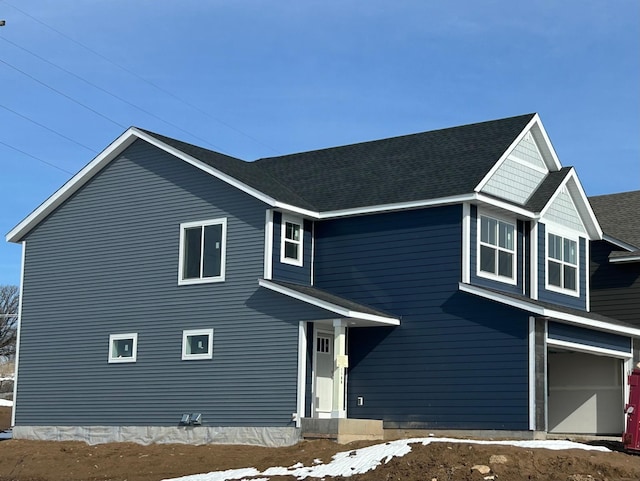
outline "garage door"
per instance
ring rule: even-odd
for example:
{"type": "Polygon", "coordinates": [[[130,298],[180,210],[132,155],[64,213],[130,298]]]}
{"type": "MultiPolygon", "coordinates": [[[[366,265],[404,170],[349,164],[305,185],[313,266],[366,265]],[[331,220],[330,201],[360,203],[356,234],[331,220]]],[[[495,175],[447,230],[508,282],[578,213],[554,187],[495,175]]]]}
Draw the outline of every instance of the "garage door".
{"type": "Polygon", "coordinates": [[[623,360],[614,358],[577,352],[563,351],[549,347],[548,358],[548,431],[554,433],[597,434],[602,435],[620,435],[623,430],[623,360]]]}

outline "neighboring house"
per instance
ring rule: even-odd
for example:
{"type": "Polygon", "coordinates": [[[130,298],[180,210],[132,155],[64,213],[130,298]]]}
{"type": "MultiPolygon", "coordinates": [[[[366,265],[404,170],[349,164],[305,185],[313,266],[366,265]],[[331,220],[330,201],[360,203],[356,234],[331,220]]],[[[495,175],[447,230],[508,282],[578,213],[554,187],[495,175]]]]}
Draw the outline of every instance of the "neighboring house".
{"type": "Polygon", "coordinates": [[[589,246],[603,234],[573,168],[562,167],[537,114],[522,116],[370,142],[246,162],[134,127],[128,130],[7,235],[7,240],[24,244],[14,436],[18,438],[294,443],[302,425],[307,419],[381,419],[387,428],[503,431],[524,436],[552,433],[620,434],[623,429],[624,373],[638,357],[640,327],[590,312],[589,246]]]}
{"type": "Polygon", "coordinates": [[[603,230],[603,240],[591,243],[591,302],[592,310],[640,327],[640,190],[622,193],[590,197],[589,200],[603,230]]]}

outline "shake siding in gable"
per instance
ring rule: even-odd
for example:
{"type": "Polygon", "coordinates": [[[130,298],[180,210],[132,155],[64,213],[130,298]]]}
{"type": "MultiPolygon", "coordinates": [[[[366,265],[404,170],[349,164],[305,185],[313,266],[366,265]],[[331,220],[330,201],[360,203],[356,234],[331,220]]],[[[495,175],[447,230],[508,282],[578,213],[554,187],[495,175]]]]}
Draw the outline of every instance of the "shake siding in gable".
{"type": "Polygon", "coordinates": [[[401,325],[394,328],[353,328],[349,330],[348,417],[383,419],[386,427],[427,427],[477,429],[528,429],[527,317],[520,311],[459,292],[462,206],[436,208],[321,222],[316,223],[316,245],[315,278],[317,287],[401,316],[401,325]],[[363,397],[364,405],[356,406],[358,396],[363,397]]]}
{"type": "Polygon", "coordinates": [[[182,412],[202,412],[205,425],[292,426],[291,415],[296,409],[298,322],[301,317],[318,318],[320,312],[258,287],[257,280],[263,275],[264,205],[257,200],[139,140],[29,234],[27,238],[16,425],[177,425],[182,412]],[[226,217],[227,221],[226,282],[178,286],[179,223],[226,217]],[[182,329],[214,329],[213,360],[181,361],[182,329]],[[108,364],[109,334],[138,333],[137,363],[108,364]]]}

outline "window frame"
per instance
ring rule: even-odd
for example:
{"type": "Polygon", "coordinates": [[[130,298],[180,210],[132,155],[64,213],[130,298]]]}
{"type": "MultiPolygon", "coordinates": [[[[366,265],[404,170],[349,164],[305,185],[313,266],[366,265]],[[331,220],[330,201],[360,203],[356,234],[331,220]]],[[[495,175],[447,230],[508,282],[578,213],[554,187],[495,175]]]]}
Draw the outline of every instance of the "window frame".
{"type": "Polygon", "coordinates": [[[178,274],[178,285],[187,285],[208,283],[225,282],[226,268],[227,228],[227,218],[217,218],[208,220],[180,223],[179,251],[178,274]],[[213,225],[222,225],[222,231],[221,236],[220,273],[218,276],[202,277],[204,253],[204,228],[213,225]],[[202,232],[201,236],[200,269],[200,277],[195,278],[185,278],[184,273],[185,264],[186,234],[186,230],[200,226],[202,232]]]}
{"type": "Polygon", "coordinates": [[[283,214],[281,222],[280,249],[280,262],[286,264],[292,265],[300,267],[303,266],[304,250],[304,221],[302,218],[286,215],[283,214]],[[299,228],[299,240],[289,239],[286,236],[286,227],[287,223],[297,225],[299,228]],[[298,246],[298,258],[295,259],[286,257],[285,252],[286,242],[292,243],[298,246]]]}
{"type": "Polygon", "coordinates": [[[138,333],[128,333],[124,334],[109,334],[108,355],[108,363],[133,363],[137,362],[137,355],[138,333]],[[127,340],[132,339],[132,356],[128,357],[113,357],[113,349],[115,341],[123,340],[127,340]]]}
{"type": "Polygon", "coordinates": [[[183,330],[182,341],[182,360],[204,360],[213,358],[213,338],[214,328],[208,329],[197,329],[183,330]],[[193,336],[201,336],[206,334],[208,337],[208,349],[207,353],[191,354],[187,352],[187,338],[193,336]]]}
{"type": "Polygon", "coordinates": [[[547,224],[545,235],[545,262],[544,266],[545,272],[545,289],[549,291],[555,292],[576,297],[580,297],[580,237],[577,233],[573,233],[557,229],[551,228],[547,224]],[[563,259],[549,258],[550,236],[553,235],[562,239],[562,247],[563,259]],[[557,286],[549,283],[549,262],[550,260],[561,265],[560,276],[562,286],[557,286]],[[575,265],[564,260],[564,242],[566,239],[575,243],[576,259],[575,265]],[[576,286],[575,290],[564,287],[564,267],[567,266],[575,268],[575,276],[576,286]]]}
{"type": "Polygon", "coordinates": [[[517,220],[509,220],[493,215],[489,215],[479,212],[477,215],[476,254],[476,276],[507,284],[513,285],[517,285],[518,281],[518,235],[517,220]],[[481,270],[481,254],[482,246],[488,247],[494,249],[496,253],[495,260],[496,273],[489,272],[481,270]],[[482,217],[496,221],[496,245],[482,241],[482,217]],[[499,246],[499,227],[500,223],[510,225],[513,229],[513,251],[499,246]],[[503,276],[499,274],[498,253],[501,251],[512,254],[512,277],[503,276]]]}

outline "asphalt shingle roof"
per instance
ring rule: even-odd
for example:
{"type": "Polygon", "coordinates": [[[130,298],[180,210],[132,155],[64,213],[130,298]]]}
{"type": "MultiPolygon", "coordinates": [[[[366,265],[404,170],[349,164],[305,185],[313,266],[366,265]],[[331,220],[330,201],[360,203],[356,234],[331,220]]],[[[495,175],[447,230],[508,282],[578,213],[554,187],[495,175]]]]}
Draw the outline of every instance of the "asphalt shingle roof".
{"type": "Polygon", "coordinates": [[[425,200],[471,193],[531,120],[535,113],[520,116],[379,140],[258,160],[254,162],[248,162],[141,129],[140,130],[173,147],[280,201],[315,211],[326,211],[425,200]]]}
{"type": "Polygon", "coordinates": [[[600,224],[605,234],[632,245],[640,250],[640,190],[614,194],[589,197],[589,201],[600,224]]]}
{"type": "Polygon", "coordinates": [[[555,172],[549,172],[537,189],[527,201],[525,207],[534,212],[539,212],[546,206],[550,199],[570,172],[573,167],[564,167],[560,170],[555,172]]]}

